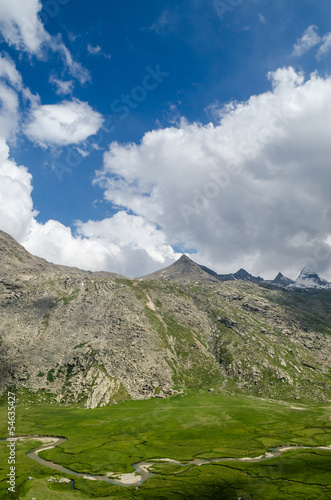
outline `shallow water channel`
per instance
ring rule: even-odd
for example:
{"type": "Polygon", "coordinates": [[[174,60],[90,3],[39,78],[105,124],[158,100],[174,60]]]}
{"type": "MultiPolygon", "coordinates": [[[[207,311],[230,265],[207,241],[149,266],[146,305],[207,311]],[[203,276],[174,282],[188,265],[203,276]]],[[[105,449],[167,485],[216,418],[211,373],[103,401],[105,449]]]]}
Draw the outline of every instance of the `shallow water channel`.
{"type": "Polygon", "coordinates": [[[128,474],[119,474],[110,472],[106,475],[96,475],[76,472],[57,464],[39,457],[39,453],[44,450],[53,448],[69,439],[57,436],[24,436],[16,439],[26,440],[31,439],[37,440],[40,439],[52,441],[44,444],[37,448],[30,450],[27,454],[27,456],[44,466],[66,474],[90,480],[104,481],[115,485],[126,486],[138,486],[142,484],[154,475],[149,469],[152,466],[161,462],[168,462],[184,466],[199,466],[222,461],[251,462],[259,462],[280,456],[283,452],[292,450],[313,449],[331,450],[331,445],[327,446],[318,446],[314,447],[304,446],[293,446],[272,448],[264,454],[257,457],[229,458],[225,457],[206,459],[201,459],[197,458],[192,461],[182,463],[178,461],[167,458],[161,459],[154,459],[133,464],[134,473],[128,474]]]}

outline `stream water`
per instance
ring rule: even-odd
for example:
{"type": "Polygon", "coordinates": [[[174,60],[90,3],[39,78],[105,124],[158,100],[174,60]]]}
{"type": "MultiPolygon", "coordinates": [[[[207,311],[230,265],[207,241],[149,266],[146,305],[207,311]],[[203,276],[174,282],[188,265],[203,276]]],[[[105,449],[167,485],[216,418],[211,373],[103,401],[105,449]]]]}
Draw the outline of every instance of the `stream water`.
{"type": "MultiPolygon", "coordinates": [[[[331,445],[327,446],[318,446],[314,447],[304,446],[294,446],[271,448],[265,453],[257,457],[253,457],[233,458],[223,457],[207,459],[201,459],[197,458],[192,461],[182,463],[178,461],[167,458],[163,459],[155,459],[147,462],[145,461],[133,464],[134,473],[128,474],[118,474],[109,472],[108,475],[99,475],[76,472],[57,464],[39,457],[39,453],[44,450],[53,448],[58,445],[67,441],[67,438],[56,436],[25,436],[17,439],[30,439],[38,440],[38,438],[53,440],[53,442],[48,442],[37,448],[30,450],[27,454],[28,457],[47,467],[63,473],[90,480],[104,481],[115,485],[126,486],[141,485],[155,474],[149,471],[149,467],[164,461],[184,466],[196,465],[197,466],[223,461],[250,462],[259,462],[280,456],[283,452],[293,450],[312,449],[319,449],[331,451],[331,445]]],[[[75,484],[72,481],[72,486],[75,484]]]]}

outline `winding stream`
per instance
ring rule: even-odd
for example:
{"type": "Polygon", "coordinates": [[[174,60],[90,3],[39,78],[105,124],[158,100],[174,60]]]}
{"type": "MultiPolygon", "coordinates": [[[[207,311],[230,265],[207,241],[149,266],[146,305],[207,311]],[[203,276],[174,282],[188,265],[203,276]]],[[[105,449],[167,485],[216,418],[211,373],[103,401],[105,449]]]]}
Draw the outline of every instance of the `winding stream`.
{"type": "Polygon", "coordinates": [[[28,457],[47,467],[63,473],[68,474],[85,479],[103,481],[116,485],[125,486],[137,486],[142,484],[154,475],[149,469],[154,465],[161,462],[168,462],[184,466],[196,465],[197,466],[223,461],[250,462],[260,462],[272,458],[278,457],[284,452],[292,450],[297,450],[310,449],[308,450],[318,449],[331,451],[331,445],[327,446],[292,446],[272,448],[263,454],[257,457],[229,458],[224,457],[208,459],[201,459],[197,458],[192,461],[182,463],[178,461],[167,458],[161,459],[156,459],[148,461],[143,461],[133,464],[134,472],[127,474],[118,474],[110,472],[105,475],[96,475],[85,473],[81,473],[73,471],[65,467],[43,459],[39,457],[39,453],[44,450],[53,448],[69,439],[57,436],[23,436],[16,439],[25,440],[47,440],[48,442],[37,448],[32,450],[27,453],[28,457]]]}

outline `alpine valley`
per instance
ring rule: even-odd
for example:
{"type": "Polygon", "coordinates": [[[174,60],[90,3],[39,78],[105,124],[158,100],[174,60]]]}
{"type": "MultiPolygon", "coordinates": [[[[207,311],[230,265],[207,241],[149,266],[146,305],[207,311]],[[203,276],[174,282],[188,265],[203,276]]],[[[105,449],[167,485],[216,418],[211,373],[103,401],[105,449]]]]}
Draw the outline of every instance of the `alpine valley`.
{"type": "MultiPolygon", "coordinates": [[[[6,466],[0,472],[0,498],[53,499],[88,498],[197,499],[325,499],[330,498],[330,434],[331,284],[305,268],[295,282],[279,273],[272,282],[253,276],[242,269],[233,274],[221,275],[194,262],[184,255],[172,265],[150,275],[132,279],[106,272],[95,273],[53,264],[31,255],[10,236],[0,231],[0,389],[2,397],[0,438],[6,438],[7,392],[11,392],[17,399],[16,435],[27,437],[17,441],[17,492],[8,491],[6,466]],[[69,438],[39,453],[47,463],[30,459],[25,453],[39,445],[44,436],[69,438]],[[270,456],[270,449],[288,447],[286,451],[270,456]],[[51,463],[63,466],[65,470],[51,468],[51,463]],[[224,462],[225,456],[239,461],[224,462]]],[[[4,458],[6,450],[3,441],[0,450],[4,458]]]]}

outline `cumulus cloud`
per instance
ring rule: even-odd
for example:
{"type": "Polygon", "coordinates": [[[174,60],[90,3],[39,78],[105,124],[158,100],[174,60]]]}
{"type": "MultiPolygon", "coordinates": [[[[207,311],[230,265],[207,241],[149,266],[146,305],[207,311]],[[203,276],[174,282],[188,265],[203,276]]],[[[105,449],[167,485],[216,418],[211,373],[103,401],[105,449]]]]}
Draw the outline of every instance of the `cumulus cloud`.
{"type": "MultiPolygon", "coordinates": [[[[148,132],[139,144],[124,144],[112,143],[104,158],[104,168],[97,173],[95,182],[105,189],[105,198],[114,204],[134,213],[153,224],[160,224],[166,236],[166,243],[198,249],[196,259],[225,272],[246,265],[251,272],[272,274],[282,270],[294,276],[305,261],[313,256],[317,245],[325,243],[330,235],[330,197],[331,179],[330,172],[331,78],[322,78],[314,73],[306,82],[302,73],[296,73],[293,68],[283,68],[269,75],[273,90],[251,97],[247,102],[230,104],[219,111],[220,121],[215,125],[188,124],[184,119],[179,126],[148,132]]],[[[330,265],[330,259],[318,263],[325,272],[330,265]]]]}
{"type": "Polygon", "coordinates": [[[7,142],[14,139],[19,129],[20,113],[19,95],[22,95],[33,103],[38,103],[38,97],[32,95],[29,90],[24,85],[21,75],[17,70],[15,65],[9,55],[4,52],[0,54],[0,227],[11,234],[17,239],[22,239],[31,220],[36,214],[34,210],[31,196],[32,188],[32,178],[27,169],[23,166],[18,166],[9,156],[10,151],[7,142]]]}
{"type": "Polygon", "coordinates": [[[23,51],[35,56],[40,59],[46,58],[46,51],[49,50],[59,53],[69,73],[83,84],[90,80],[90,73],[81,64],[74,60],[69,50],[64,43],[60,34],[56,36],[51,36],[45,29],[40,17],[40,12],[42,8],[41,0],[1,0],[0,5],[1,9],[0,26],[0,32],[8,44],[18,50],[23,51]]]}
{"type": "Polygon", "coordinates": [[[36,214],[33,209],[33,205],[31,196],[32,188],[32,177],[24,166],[19,166],[13,161],[9,159],[9,148],[3,138],[0,141],[0,226],[2,230],[9,233],[18,240],[22,241],[26,235],[26,231],[30,224],[33,218],[36,214]]]}
{"type": "Polygon", "coordinates": [[[40,56],[43,45],[51,41],[51,36],[46,32],[38,14],[42,8],[40,0],[1,0],[1,8],[0,31],[7,43],[19,50],[24,50],[35,55],[40,56]]]}
{"type": "Polygon", "coordinates": [[[20,241],[25,247],[29,251],[34,255],[41,256],[51,262],[58,264],[73,266],[88,270],[113,270],[116,266],[116,248],[110,245],[107,249],[97,241],[82,238],[79,235],[73,236],[71,229],[54,220],[50,220],[43,224],[38,223],[35,219],[32,219],[28,228],[27,234],[20,241]]]}
{"type": "MultiPolygon", "coordinates": [[[[54,219],[40,225],[32,201],[32,178],[26,168],[18,165],[11,159],[5,139],[15,130],[15,119],[11,125],[10,118],[17,116],[17,93],[14,86],[22,88],[21,80],[11,64],[0,60],[0,96],[4,118],[0,125],[0,228],[10,233],[31,252],[54,262],[94,270],[108,270],[131,276],[142,275],[169,264],[179,256],[173,249],[175,245],[196,250],[195,260],[221,272],[231,272],[242,266],[253,273],[271,277],[280,270],[294,278],[305,264],[315,263],[317,271],[330,278],[331,234],[330,177],[331,78],[313,74],[307,79],[292,68],[282,68],[269,75],[271,86],[269,92],[252,96],[247,102],[234,102],[220,108],[213,107],[214,124],[188,123],[184,118],[175,126],[151,131],[144,136],[139,144],[111,144],[95,182],[105,190],[105,198],[120,209],[113,217],[98,221],[78,221],[74,232],[54,219]]],[[[29,123],[31,138],[43,145],[60,145],[79,142],[95,131],[85,128],[94,123],[96,131],[102,118],[98,114],[90,121],[90,112],[95,113],[88,105],[79,101],[64,101],[57,105],[35,106],[29,123]]]]}
{"type": "Polygon", "coordinates": [[[32,254],[41,256],[51,262],[59,264],[73,266],[94,271],[106,270],[132,277],[154,271],[160,267],[169,264],[179,257],[170,246],[165,243],[165,236],[152,225],[147,223],[141,218],[120,211],[112,217],[101,221],[90,221],[86,223],[77,222],[77,234],[73,234],[71,229],[56,221],[50,220],[44,224],[40,224],[33,218],[30,222],[24,236],[20,241],[32,254]]]}
{"type": "Polygon", "coordinates": [[[109,218],[99,221],[77,222],[75,233],[68,227],[55,220],[50,220],[43,224],[37,221],[38,213],[33,209],[32,190],[33,179],[26,167],[18,165],[10,157],[10,150],[3,136],[0,140],[0,229],[10,234],[29,251],[54,263],[78,267],[83,269],[95,271],[106,270],[132,277],[154,271],[163,265],[168,265],[178,256],[166,241],[165,234],[154,225],[140,217],[120,212],[109,218]]]}
{"type": "Polygon", "coordinates": [[[134,276],[145,274],[152,272],[161,267],[172,263],[175,259],[180,257],[166,241],[166,237],[163,231],[157,228],[155,224],[151,224],[142,217],[128,214],[124,211],[120,211],[112,217],[99,221],[77,222],[77,229],[79,234],[92,240],[97,241],[106,248],[111,248],[116,255],[117,267],[123,275],[134,276]]]}
{"type": "MultiPolygon", "coordinates": [[[[25,127],[25,131],[29,138],[43,146],[77,144],[96,133],[102,124],[104,118],[87,104],[78,100],[64,101],[55,105],[40,105],[37,97],[32,95],[24,85],[22,78],[11,58],[5,53],[0,53],[0,222],[0,228],[10,234],[34,254],[45,258],[54,263],[73,266],[94,271],[105,270],[116,272],[130,276],[152,272],[162,265],[169,265],[177,256],[166,240],[164,233],[153,224],[147,222],[141,217],[120,212],[102,221],[77,222],[76,233],[56,220],[49,220],[44,225],[37,221],[38,213],[33,209],[32,190],[33,180],[26,167],[17,164],[10,157],[10,151],[7,141],[13,139],[19,129],[20,113],[19,101],[21,96],[28,98],[32,104],[31,116],[25,127]]],[[[71,85],[52,77],[51,81],[60,88],[68,84],[68,91],[71,85]]],[[[80,155],[88,154],[79,148],[80,155]]]]}
{"type": "Polygon", "coordinates": [[[9,233],[29,251],[54,263],[78,267],[83,269],[95,271],[106,270],[123,274],[127,276],[135,276],[154,271],[163,265],[168,265],[178,256],[166,242],[165,235],[155,225],[148,223],[140,217],[121,212],[117,213],[113,217],[100,221],[76,222],[77,229],[74,235],[70,228],[52,219],[41,225],[37,220],[37,212],[33,209],[32,192],[32,177],[24,166],[19,166],[9,158],[9,148],[4,139],[0,139],[0,229],[9,233]]]}
{"type": "Polygon", "coordinates": [[[28,137],[43,147],[54,145],[57,146],[65,146],[71,144],[77,144],[85,140],[90,136],[96,134],[103,122],[102,115],[91,108],[88,103],[79,101],[78,98],[70,101],[63,101],[59,104],[43,105],[34,108],[31,113],[30,119],[25,128],[25,132],[28,137]]]}

